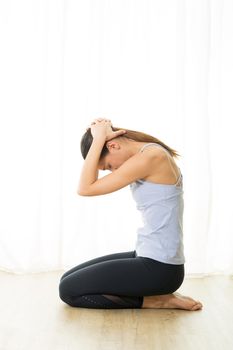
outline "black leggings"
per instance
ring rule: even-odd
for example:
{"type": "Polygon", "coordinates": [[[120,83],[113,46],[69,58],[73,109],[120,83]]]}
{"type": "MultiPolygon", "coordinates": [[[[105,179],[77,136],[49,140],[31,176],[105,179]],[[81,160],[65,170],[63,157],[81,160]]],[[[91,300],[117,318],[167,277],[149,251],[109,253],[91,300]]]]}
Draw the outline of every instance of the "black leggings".
{"type": "Polygon", "coordinates": [[[172,293],[180,287],[184,279],[184,264],[178,265],[163,263],[153,259],[144,257],[137,256],[135,251],[119,252],[121,253],[110,254],[93,259],[80,264],[64,273],[61,278],[59,286],[59,297],[66,303],[74,307],[94,308],[101,309],[141,308],[143,303],[143,296],[159,295],[172,293]]]}

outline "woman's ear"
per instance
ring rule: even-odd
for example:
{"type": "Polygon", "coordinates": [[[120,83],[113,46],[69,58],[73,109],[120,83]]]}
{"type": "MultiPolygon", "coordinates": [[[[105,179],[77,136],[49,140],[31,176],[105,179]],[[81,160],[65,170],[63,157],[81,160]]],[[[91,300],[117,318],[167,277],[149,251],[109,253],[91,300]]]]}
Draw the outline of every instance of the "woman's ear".
{"type": "Polygon", "coordinates": [[[115,141],[110,140],[106,143],[106,147],[107,147],[109,151],[113,149],[120,149],[120,145],[119,143],[115,141]]]}

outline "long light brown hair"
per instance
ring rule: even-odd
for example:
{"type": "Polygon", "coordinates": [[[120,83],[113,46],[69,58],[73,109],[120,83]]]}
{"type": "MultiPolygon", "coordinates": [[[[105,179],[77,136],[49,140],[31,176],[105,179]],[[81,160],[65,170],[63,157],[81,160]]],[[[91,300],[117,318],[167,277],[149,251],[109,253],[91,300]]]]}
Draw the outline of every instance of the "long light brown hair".
{"type": "MultiPolygon", "coordinates": [[[[157,138],[148,134],[138,131],[118,127],[114,127],[112,126],[113,131],[124,130],[126,130],[126,133],[115,138],[129,139],[140,142],[157,143],[167,149],[171,156],[176,158],[180,157],[180,154],[174,149],[170,147],[163,142],[157,138]]],[[[93,140],[93,137],[91,133],[91,129],[89,127],[83,136],[82,135],[80,146],[82,155],[84,159],[85,159],[90,148],[93,140]]],[[[100,156],[100,160],[108,153],[109,153],[107,146],[106,148],[106,143],[105,143],[101,152],[100,156]]]]}

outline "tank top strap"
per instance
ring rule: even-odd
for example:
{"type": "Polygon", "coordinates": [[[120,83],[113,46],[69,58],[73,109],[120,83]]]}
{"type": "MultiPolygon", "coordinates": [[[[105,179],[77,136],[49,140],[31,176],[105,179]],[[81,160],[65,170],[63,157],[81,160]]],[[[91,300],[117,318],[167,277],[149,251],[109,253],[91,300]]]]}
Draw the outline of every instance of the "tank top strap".
{"type": "Polygon", "coordinates": [[[180,174],[178,178],[176,183],[173,185],[177,186],[179,183],[180,187],[182,184],[183,176],[179,167],[180,174]]]}
{"type": "Polygon", "coordinates": [[[143,145],[139,151],[141,152],[148,146],[153,145],[157,147],[158,146],[162,148],[169,153],[167,149],[159,144],[160,143],[148,143],[144,145],[143,145]]]}

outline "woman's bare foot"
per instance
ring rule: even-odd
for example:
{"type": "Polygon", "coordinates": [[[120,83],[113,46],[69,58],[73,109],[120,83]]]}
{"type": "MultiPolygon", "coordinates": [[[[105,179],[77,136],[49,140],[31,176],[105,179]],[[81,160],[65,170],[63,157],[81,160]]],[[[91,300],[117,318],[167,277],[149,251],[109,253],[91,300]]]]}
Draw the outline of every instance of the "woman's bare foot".
{"type": "Polygon", "coordinates": [[[187,310],[194,311],[202,309],[202,303],[191,298],[187,296],[184,296],[177,292],[176,292],[172,294],[161,295],[149,296],[145,296],[144,295],[142,308],[175,308],[187,310]]]}

